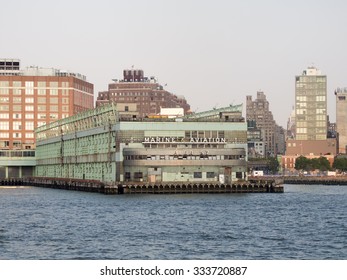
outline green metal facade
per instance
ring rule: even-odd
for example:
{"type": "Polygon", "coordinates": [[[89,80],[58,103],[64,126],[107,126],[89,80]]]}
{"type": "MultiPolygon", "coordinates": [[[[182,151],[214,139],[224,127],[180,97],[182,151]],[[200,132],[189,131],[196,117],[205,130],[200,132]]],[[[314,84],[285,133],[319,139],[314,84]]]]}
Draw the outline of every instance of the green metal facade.
{"type": "Polygon", "coordinates": [[[247,126],[245,122],[229,122],[221,120],[200,121],[191,117],[186,119],[160,120],[123,121],[119,119],[115,108],[111,105],[106,105],[37,129],[36,176],[45,177],[86,179],[91,180],[99,180],[109,184],[125,181],[155,182],[160,181],[219,181],[225,177],[227,181],[246,180],[247,145],[247,126]]]}

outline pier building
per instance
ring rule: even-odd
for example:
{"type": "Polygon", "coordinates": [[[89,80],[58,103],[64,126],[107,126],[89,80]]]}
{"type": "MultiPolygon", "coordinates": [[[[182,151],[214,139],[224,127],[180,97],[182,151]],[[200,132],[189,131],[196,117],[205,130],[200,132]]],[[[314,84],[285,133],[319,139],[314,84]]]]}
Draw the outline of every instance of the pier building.
{"type": "Polygon", "coordinates": [[[111,103],[41,127],[36,130],[37,143],[36,160],[36,177],[81,179],[88,180],[98,180],[110,185],[120,182],[140,182],[144,183],[163,182],[209,182],[228,183],[247,179],[247,125],[242,115],[242,105],[232,106],[189,115],[177,118],[167,118],[160,116],[153,118],[129,118],[117,111],[115,104],[111,103]]]}

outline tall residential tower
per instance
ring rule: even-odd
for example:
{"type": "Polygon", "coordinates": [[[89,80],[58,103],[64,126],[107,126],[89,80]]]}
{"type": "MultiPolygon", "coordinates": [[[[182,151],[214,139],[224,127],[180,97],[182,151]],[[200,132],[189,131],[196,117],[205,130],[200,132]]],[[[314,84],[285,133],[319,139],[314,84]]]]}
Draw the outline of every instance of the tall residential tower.
{"type": "Polygon", "coordinates": [[[321,74],[321,71],[314,67],[309,67],[303,71],[302,75],[295,77],[295,107],[296,111],[295,115],[296,127],[296,140],[325,140],[327,137],[327,77],[321,74]]]}

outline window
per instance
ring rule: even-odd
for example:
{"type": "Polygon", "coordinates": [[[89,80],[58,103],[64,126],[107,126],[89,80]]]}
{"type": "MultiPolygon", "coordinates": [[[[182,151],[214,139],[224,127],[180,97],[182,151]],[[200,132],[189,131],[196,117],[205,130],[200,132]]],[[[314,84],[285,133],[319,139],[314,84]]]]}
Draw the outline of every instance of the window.
{"type": "Polygon", "coordinates": [[[13,138],[21,138],[21,133],[13,133],[13,138]]]}
{"type": "Polygon", "coordinates": [[[34,122],[25,122],[25,129],[28,130],[33,130],[34,128],[34,122]]]}
{"type": "Polygon", "coordinates": [[[21,97],[13,97],[13,103],[21,103],[22,99],[21,97]]]}
{"type": "Polygon", "coordinates": [[[325,96],[316,96],[316,101],[319,101],[317,102],[321,101],[325,101],[325,96]]]}
{"type": "Polygon", "coordinates": [[[25,119],[33,119],[34,117],[34,115],[32,114],[25,114],[25,119]]]}
{"type": "Polygon", "coordinates": [[[21,89],[13,89],[13,95],[21,95],[21,89]]]}
{"type": "Polygon", "coordinates": [[[38,111],[46,111],[46,105],[38,105],[37,107],[38,111]]]}
{"type": "Polygon", "coordinates": [[[41,103],[45,104],[46,102],[46,97],[38,97],[38,103],[43,104],[41,103]]]}
{"type": "Polygon", "coordinates": [[[21,119],[21,114],[19,113],[14,113],[13,115],[13,119],[21,119]]]}
{"type": "Polygon", "coordinates": [[[0,122],[0,129],[3,130],[9,130],[9,122],[0,122]]]}
{"type": "Polygon", "coordinates": [[[55,112],[59,111],[58,110],[58,106],[56,105],[50,105],[50,111],[55,112]]]}
{"type": "Polygon", "coordinates": [[[13,111],[21,111],[22,110],[22,106],[20,105],[13,105],[13,111]]]}
{"type": "Polygon", "coordinates": [[[34,103],[34,98],[25,98],[25,103],[34,103]]]}
{"type": "Polygon", "coordinates": [[[25,133],[25,138],[34,138],[34,133],[25,133]]]}
{"type": "Polygon", "coordinates": [[[38,91],[38,95],[46,95],[46,89],[38,89],[37,93],[38,91]]]}
{"type": "Polygon", "coordinates": [[[209,178],[215,178],[215,172],[207,172],[206,177],[209,178]]]}
{"type": "Polygon", "coordinates": [[[0,134],[0,138],[9,138],[9,133],[7,132],[1,132],[0,134]]]}
{"type": "Polygon", "coordinates": [[[25,107],[25,111],[34,111],[34,106],[30,105],[26,105],[25,107]]]}
{"type": "Polygon", "coordinates": [[[0,105],[0,111],[9,111],[9,105],[0,105]]]}
{"type": "Polygon", "coordinates": [[[341,101],[345,101],[346,100],[346,96],[338,96],[338,100],[341,101]]]}
{"type": "Polygon", "coordinates": [[[9,114],[7,113],[0,113],[0,119],[8,119],[9,118],[9,114]]]}
{"type": "Polygon", "coordinates": [[[21,81],[13,81],[13,87],[21,87],[22,85],[21,81]]]}
{"type": "Polygon", "coordinates": [[[202,178],[202,172],[194,172],[194,178],[202,178]]]}
{"type": "Polygon", "coordinates": [[[49,85],[50,87],[54,87],[57,88],[58,86],[58,82],[50,82],[49,85]]]}
{"type": "Polygon", "coordinates": [[[3,103],[8,103],[9,101],[9,97],[0,97],[0,102],[3,103]]]}
{"type": "Polygon", "coordinates": [[[9,141],[0,141],[0,148],[8,148],[9,146],[9,141]]]}
{"type": "Polygon", "coordinates": [[[44,81],[40,82],[38,82],[37,85],[37,87],[41,88],[45,88],[46,86],[46,82],[44,81]]]}
{"type": "Polygon", "coordinates": [[[21,130],[22,129],[22,125],[21,122],[16,121],[14,122],[13,123],[13,130],[21,130]]]}
{"type": "Polygon", "coordinates": [[[53,104],[58,104],[58,98],[54,97],[55,98],[51,97],[50,99],[50,103],[53,104]]]}
{"type": "Polygon", "coordinates": [[[50,89],[50,95],[58,95],[58,89],[50,89]]]}
{"type": "Polygon", "coordinates": [[[25,94],[28,95],[33,95],[34,93],[34,82],[32,81],[26,81],[25,84],[25,94]]]}

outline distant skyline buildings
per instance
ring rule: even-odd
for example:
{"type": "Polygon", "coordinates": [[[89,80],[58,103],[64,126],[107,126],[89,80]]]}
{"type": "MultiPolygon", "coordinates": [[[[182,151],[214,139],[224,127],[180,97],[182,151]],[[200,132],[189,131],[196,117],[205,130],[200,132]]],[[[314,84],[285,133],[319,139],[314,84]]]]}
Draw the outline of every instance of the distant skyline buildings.
{"type": "Polygon", "coordinates": [[[259,92],[258,90],[256,100],[253,100],[251,95],[246,95],[246,120],[253,123],[253,129],[256,128],[261,130],[261,136],[259,137],[264,143],[265,157],[272,156],[279,154],[283,154],[285,147],[285,140],[284,133],[283,129],[280,129],[276,123],[270,110],[269,103],[264,92],[259,92]],[[283,136],[279,135],[283,133],[283,136]]]}

